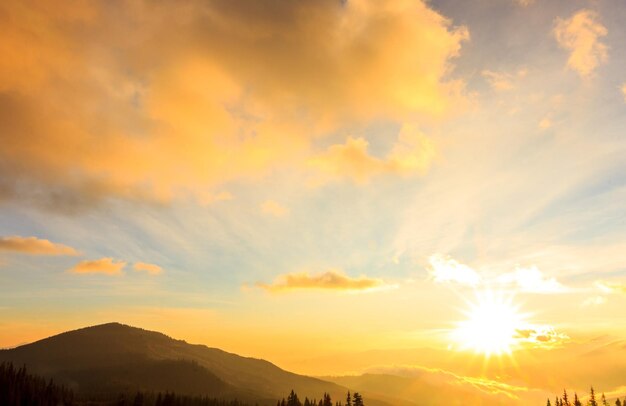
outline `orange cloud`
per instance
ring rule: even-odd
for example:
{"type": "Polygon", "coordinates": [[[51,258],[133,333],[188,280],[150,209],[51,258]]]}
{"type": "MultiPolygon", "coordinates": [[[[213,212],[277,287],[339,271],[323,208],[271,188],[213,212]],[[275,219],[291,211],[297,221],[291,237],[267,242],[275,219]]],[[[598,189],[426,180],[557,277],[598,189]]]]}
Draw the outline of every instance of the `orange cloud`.
{"type": "Polygon", "coordinates": [[[599,17],[597,13],[590,10],[584,9],[579,11],[570,18],[565,20],[557,18],[555,22],[554,34],[560,46],[570,51],[570,55],[567,63],[568,67],[578,72],[581,76],[586,77],[590,75],[597,67],[608,59],[607,46],[599,40],[607,34],[607,29],[598,21],[599,17]]]}
{"type": "Polygon", "coordinates": [[[48,240],[34,237],[29,237],[9,236],[0,238],[0,251],[6,251],[32,255],[65,255],[74,256],[79,254],[74,248],[61,244],[53,243],[48,240]]]}
{"type": "Polygon", "coordinates": [[[160,274],[164,271],[163,270],[160,266],[153,264],[141,262],[136,262],[133,267],[135,271],[142,272],[146,272],[151,275],[156,275],[160,274]]]}
{"type": "Polygon", "coordinates": [[[514,89],[516,86],[516,81],[526,76],[527,72],[527,69],[519,69],[515,74],[503,72],[499,72],[488,70],[483,70],[482,75],[493,89],[499,91],[505,91],[514,89]]]}
{"type": "MultiPolygon", "coordinates": [[[[0,141],[0,182],[3,198],[29,199],[66,210],[97,203],[108,197],[166,202],[180,195],[209,196],[227,181],[261,177],[277,164],[298,165],[311,155],[312,140],[346,126],[382,119],[410,122],[445,116],[463,100],[463,83],[448,78],[454,59],[469,36],[465,27],[457,27],[423,1],[355,0],[347,2],[331,1],[206,2],[194,0],[187,2],[117,2],[97,1],[75,5],[60,5],[55,1],[25,2],[3,2],[0,6],[0,141]]],[[[400,165],[416,165],[412,158],[400,165]]]]}
{"type": "Polygon", "coordinates": [[[626,83],[624,83],[621,88],[621,91],[624,97],[624,101],[626,102],[626,83]]]}
{"type": "Polygon", "coordinates": [[[79,274],[94,274],[117,275],[121,275],[123,269],[126,265],[126,262],[122,261],[115,261],[111,258],[103,258],[95,260],[86,260],[80,262],[72,268],[67,271],[69,272],[79,274]]]}
{"type": "Polygon", "coordinates": [[[366,291],[389,287],[383,280],[362,276],[358,278],[353,278],[345,275],[342,271],[332,269],[325,272],[312,275],[306,272],[292,273],[279,276],[272,284],[257,283],[256,286],[273,293],[278,293],[299,290],[323,290],[346,291],[366,291]]]}
{"type": "Polygon", "coordinates": [[[309,159],[309,165],[318,173],[313,184],[322,184],[334,179],[348,179],[360,184],[368,182],[373,177],[385,174],[405,175],[422,174],[427,171],[436,155],[436,150],[433,142],[413,126],[405,126],[401,131],[397,140],[389,154],[384,159],[370,155],[368,151],[369,142],[362,138],[348,138],[345,144],[332,145],[324,153],[309,159]]]}

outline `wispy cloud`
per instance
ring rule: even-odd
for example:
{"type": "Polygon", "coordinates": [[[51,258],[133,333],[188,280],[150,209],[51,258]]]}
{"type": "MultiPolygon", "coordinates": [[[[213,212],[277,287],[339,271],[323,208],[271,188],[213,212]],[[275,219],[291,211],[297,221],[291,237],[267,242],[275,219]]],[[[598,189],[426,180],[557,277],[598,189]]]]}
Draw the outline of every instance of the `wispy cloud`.
{"type": "Polygon", "coordinates": [[[256,286],[273,293],[278,293],[299,290],[319,290],[342,291],[369,291],[395,287],[395,285],[391,285],[380,279],[367,277],[368,276],[351,277],[336,269],[332,269],[325,272],[315,274],[311,274],[307,272],[301,272],[285,274],[280,276],[271,284],[257,282],[256,286]]]}
{"type": "Polygon", "coordinates": [[[113,258],[108,257],[95,260],[86,260],[80,262],[72,268],[68,270],[68,272],[78,274],[101,274],[113,276],[122,274],[122,269],[126,266],[126,262],[113,260],[113,258]]]}
{"type": "Polygon", "coordinates": [[[567,66],[577,72],[584,77],[591,75],[596,68],[601,64],[606,62],[608,58],[607,46],[601,40],[608,32],[605,26],[600,23],[598,14],[594,11],[586,9],[582,9],[569,18],[565,19],[557,18],[555,22],[554,33],[556,39],[560,46],[570,51],[570,55],[568,59],[567,66]]]}
{"type": "Polygon", "coordinates": [[[134,270],[140,272],[145,272],[151,275],[157,275],[162,273],[163,271],[162,267],[158,266],[158,265],[142,262],[136,262],[133,267],[134,270]]]}
{"type": "Polygon", "coordinates": [[[73,248],[66,245],[55,243],[45,239],[41,239],[34,237],[9,236],[0,238],[0,251],[14,252],[23,254],[34,255],[49,255],[58,256],[65,255],[72,256],[79,255],[78,251],[73,248]]]}

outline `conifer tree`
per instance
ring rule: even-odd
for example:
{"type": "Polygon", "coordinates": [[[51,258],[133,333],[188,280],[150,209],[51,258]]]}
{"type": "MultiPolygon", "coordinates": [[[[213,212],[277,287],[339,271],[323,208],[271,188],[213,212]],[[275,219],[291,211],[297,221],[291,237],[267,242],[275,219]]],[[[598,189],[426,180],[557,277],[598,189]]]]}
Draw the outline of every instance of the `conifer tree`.
{"type": "Polygon", "coordinates": [[[348,391],[346,399],[346,406],[352,406],[351,396],[350,391],[348,391]]]}
{"type": "Polygon", "coordinates": [[[355,392],[353,396],[353,406],[364,406],[363,400],[361,395],[357,392],[355,392]]]}
{"type": "Polygon", "coordinates": [[[592,386],[590,392],[590,396],[589,403],[588,401],[589,406],[598,406],[598,404],[595,398],[595,392],[592,386]]]}
{"type": "Polygon", "coordinates": [[[615,401],[615,405],[618,406],[622,406],[622,404],[619,398],[615,401]]]}
{"type": "Polygon", "coordinates": [[[602,401],[602,405],[605,406],[609,406],[604,393],[602,393],[602,398],[601,396],[602,401]]]}
{"type": "Polygon", "coordinates": [[[551,406],[551,403],[549,397],[547,400],[546,406],[551,406]]]}
{"type": "Polygon", "coordinates": [[[574,406],[582,406],[582,404],[577,395],[577,393],[575,393],[574,400],[574,406]]]}
{"type": "Polygon", "coordinates": [[[566,389],[564,389],[562,401],[563,406],[571,406],[570,402],[569,401],[566,389]]]}

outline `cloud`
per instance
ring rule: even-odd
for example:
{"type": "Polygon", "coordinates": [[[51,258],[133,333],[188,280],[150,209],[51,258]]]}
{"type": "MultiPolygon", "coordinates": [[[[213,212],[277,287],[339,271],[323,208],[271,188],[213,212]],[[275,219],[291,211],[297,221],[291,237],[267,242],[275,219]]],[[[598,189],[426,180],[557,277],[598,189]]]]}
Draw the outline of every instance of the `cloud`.
{"type": "Polygon", "coordinates": [[[478,273],[468,266],[458,262],[451,258],[437,254],[429,257],[430,268],[430,272],[435,282],[439,283],[452,282],[458,283],[464,285],[475,286],[481,283],[481,278],[478,273]]]}
{"type": "Polygon", "coordinates": [[[605,304],[607,301],[606,297],[598,295],[596,296],[588,297],[581,303],[581,307],[590,307],[599,306],[605,304]]]}
{"type": "Polygon", "coordinates": [[[624,101],[626,102],[626,83],[624,83],[621,88],[621,91],[624,97],[624,101]]]}
{"type": "Polygon", "coordinates": [[[603,292],[609,294],[613,293],[626,294],[626,283],[614,282],[600,281],[596,281],[595,286],[603,292]]]}
{"type": "Polygon", "coordinates": [[[123,269],[126,265],[126,262],[122,261],[115,261],[111,258],[108,257],[95,260],[86,260],[80,262],[72,268],[68,270],[68,272],[78,274],[94,274],[117,275],[121,275],[123,269]]]}
{"type": "Polygon", "coordinates": [[[569,336],[563,333],[557,332],[552,326],[542,325],[534,325],[527,328],[516,330],[517,336],[514,338],[524,344],[529,344],[536,347],[549,347],[551,348],[558,347],[570,340],[569,336]]]}
{"type": "Polygon", "coordinates": [[[299,290],[321,290],[344,291],[369,291],[393,287],[395,286],[386,284],[383,280],[362,276],[355,278],[346,275],[340,270],[331,269],[325,272],[316,274],[311,274],[307,272],[301,272],[285,274],[280,276],[271,284],[257,283],[256,286],[273,293],[278,293],[299,290]]]}
{"type": "Polygon", "coordinates": [[[262,213],[275,217],[282,217],[286,216],[289,212],[288,208],[284,206],[273,200],[266,200],[261,206],[262,213]]]}
{"type": "Polygon", "coordinates": [[[538,127],[543,130],[550,128],[553,124],[551,119],[549,117],[545,117],[538,123],[538,127]]]}
{"type": "Polygon", "coordinates": [[[414,126],[405,125],[400,132],[398,138],[385,158],[379,158],[371,155],[368,151],[369,143],[365,139],[348,137],[345,144],[338,144],[330,146],[325,152],[310,159],[308,164],[318,173],[313,184],[322,184],[335,179],[347,179],[359,184],[368,183],[371,178],[386,174],[391,174],[407,176],[418,174],[424,174],[429,168],[436,155],[436,150],[433,142],[414,126]]]}
{"type": "Polygon", "coordinates": [[[536,266],[533,266],[528,268],[518,268],[513,272],[502,275],[497,278],[497,282],[504,286],[510,286],[514,287],[521,292],[528,293],[562,293],[569,290],[554,278],[546,278],[536,266]]]}
{"type": "Polygon", "coordinates": [[[569,68],[578,72],[581,77],[589,77],[597,67],[608,59],[607,46],[601,42],[601,38],[607,35],[607,29],[598,21],[599,17],[597,13],[591,10],[586,9],[582,9],[568,19],[557,18],[555,21],[554,34],[557,41],[560,46],[570,51],[570,55],[567,64],[569,68]]]}
{"type": "Polygon", "coordinates": [[[156,275],[160,274],[164,271],[163,270],[160,266],[153,264],[141,262],[136,262],[133,267],[135,271],[142,272],[146,272],[151,275],[156,275]]]}
{"type": "Polygon", "coordinates": [[[472,268],[449,257],[440,254],[436,254],[429,257],[430,274],[435,283],[455,283],[469,286],[477,288],[502,289],[513,289],[518,292],[523,293],[532,293],[547,294],[568,292],[569,289],[554,278],[548,278],[535,266],[525,268],[519,267],[511,272],[494,276],[490,275],[485,276],[480,274],[472,268]]]}
{"type": "Polygon", "coordinates": [[[516,3],[524,7],[526,7],[535,3],[536,0],[514,0],[516,3]]]}
{"type": "Polygon", "coordinates": [[[73,248],[62,244],[54,243],[48,240],[34,237],[9,236],[0,238],[0,251],[17,252],[17,253],[33,255],[54,255],[52,256],[65,255],[74,256],[80,254],[73,248]]]}
{"type": "MultiPolygon", "coordinates": [[[[466,27],[457,27],[422,0],[284,1],[244,2],[191,0],[187,2],[120,2],[96,1],[68,6],[46,0],[26,5],[4,1],[0,7],[0,137],[0,185],[2,198],[38,202],[62,210],[78,209],[111,198],[168,202],[182,195],[209,196],[229,181],[261,178],[277,165],[298,166],[314,153],[313,141],[338,129],[382,119],[406,122],[445,117],[465,99],[462,81],[451,79],[452,62],[469,36],[466,27]]],[[[408,156],[399,165],[421,165],[408,156]]]]}
{"type": "Polygon", "coordinates": [[[526,76],[528,71],[525,69],[520,69],[514,74],[503,72],[499,72],[488,70],[483,70],[482,75],[487,81],[492,88],[497,91],[505,91],[514,89],[516,86],[516,81],[526,76]]]}

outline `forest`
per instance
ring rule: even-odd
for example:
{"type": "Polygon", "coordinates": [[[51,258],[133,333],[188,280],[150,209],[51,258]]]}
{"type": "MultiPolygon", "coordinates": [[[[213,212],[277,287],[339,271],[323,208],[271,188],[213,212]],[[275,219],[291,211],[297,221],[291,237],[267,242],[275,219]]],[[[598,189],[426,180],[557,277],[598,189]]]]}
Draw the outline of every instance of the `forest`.
{"type": "MultiPolygon", "coordinates": [[[[553,404],[549,398],[547,401],[545,406],[584,406],[577,394],[575,392],[572,400],[565,389],[562,396],[556,396],[553,404]]],[[[599,400],[593,387],[590,388],[589,399],[586,401],[585,406],[612,406],[612,404],[608,402],[606,397],[604,393],[600,394],[599,400]]],[[[622,402],[618,397],[613,404],[616,406],[626,406],[626,396],[622,402]]]]}
{"type": "MultiPolygon", "coordinates": [[[[171,392],[162,393],[147,392],[123,393],[105,398],[101,396],[95,397],[85,395],[81,397],[75,395],[72,390],[51,380],[28,373],[25,366],[17,368],[11,363],[0,363],[0,405],[5,406],[252,406],[247,403],[236,400],[226,400],[207,397],[182,395],[171,392]]],[[[288,397],[277,402],[277,406],[365,406],[362,396],[355,392],[352,396],[349,391],[344,404],[340,401],[333,403],[330,395],[325,392],[319,401],[306,398],[302,403],[296,393],[292,390],[288,397]]]]}

